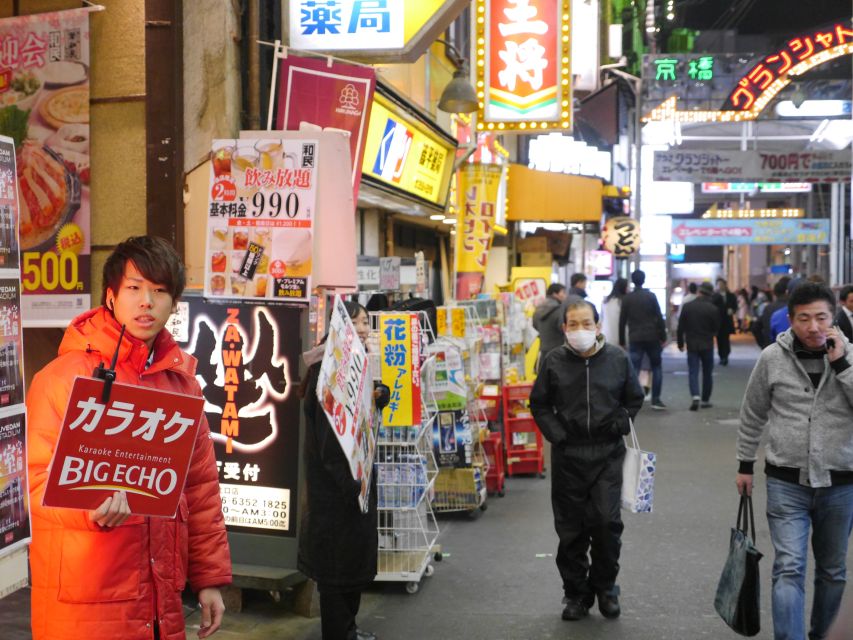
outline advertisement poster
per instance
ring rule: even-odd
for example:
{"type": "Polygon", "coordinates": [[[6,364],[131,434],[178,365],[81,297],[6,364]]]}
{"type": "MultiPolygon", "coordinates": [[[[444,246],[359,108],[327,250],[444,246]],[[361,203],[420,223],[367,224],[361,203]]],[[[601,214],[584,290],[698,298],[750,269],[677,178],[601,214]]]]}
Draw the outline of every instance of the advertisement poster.
{"type": "Polygon", "coordinates": [[[336,296],[323,360],[317,387],[317,396],[349,463],[353,478],[363,485],[358,499],[362,510],[367,510],[376,439],[372,380],[370,375],[367,353],[356,333],[355,328],[340,297],[336,296]]]}
{"type": "Polygon", "coordinates": [[[428,354],[434,357],[431,368],[430,389],[437,407],[441,411],[451,411],[464,409],[467,404],[467,396],[468,392],[465,380],[465,372],[460,348],[441,341],[428,346],[428,354]]]}
{"type": "Polygon", "coordinates": [[[300,330],[303,310],[297,307],[244,304],[215,305],[207,303],[199,296],[187,296],[178,306],[169,326],[181,346],[198,360],[196,375],[202,388],[205,412],[211,431],[217,461],[224,518],[229,531],[256,533],[295,537],[298,523],[297,515],[300,401],[293,380],[298,379],[298,361],[301,351],[300,330]]]}
{"type": "Polygon", "coordinates": [[[104,380],[77,376],[74,380],[48,475],[43,502],[45,506],[94,510],[116,490],[125,490],[132,514],[174,517],[183,490],[201,418],[203,402],[199,397],[120,383],[112,384],[108,398],[103,398],[104,380]]]}
{"type": "MultiPolygon", "coordinates": [[[[64,326],[79,313],[90,308],[90,170],[89,79],[91,70],[89,56],[89,9],[67,11],[0,19],[0,134],[14,140],[14,151],[8,143],[0,144],[0,176],[18,175],[20,249],[23,274],[23,317],[36,326],[64,326]]],[[[16,197],[7,178],[3,178],[0,193],[0,240],[14,230],[10,217],[15,217],[16,197]]],[[[9,258],[11,253],[0,254],[0,261],[9,258]]],[[[3,262],[1,266],[18,266],[3,262]]]]}
{"type": "Polygon", "coordinates": [[[23,335],[21,327],[20,302],[21,304],[20,283],[17,278],[0,278],[0,409],[13,405],[23,404],[25,399],[23,368],[23,335]]]}
{"type": "Polygon", "coordinates": [[[471,466],[473,438],[467,410],[457,410],[455,411],[441,411],[433,423],[433,448],[437,463],[440,467],[454,467],[458,468],[471,466]]]}
{"type": "Polygon", "coordinates": [[[357,202],[367,126],[376,80],[376,71],[371,67],[351,65],[324,59],[300,57],[291,54],[279,61],[279,103],[276,124],[278,130],[298,131],[303,123],[325,128],[332,128],[349,132],[352,167],[353,201],[357,202]]]}
{"type": "Polygon", "coordinates": [[[0,418],[0,557],[6,556],[30,539],[27,478],[25,451],[26,447],[25,414],[22,407],[21,412],[0,418]]]}
{"type": "Polygon", "coordinates": [[[456,299],[461,300],[474,298],[481,293],[485,277],[488,255],[492,243],[499,190],[502,174],[502,167],[498,165],[476,164],[465,164],[457,174],[459,203],[456,230],[456,299]]]}
{"type": "Polygon", "coordinates": [[[672,228],[673,241],[687,245],[733,245],[737,244],[758,245],[793,244],[808,245],[825,245],[830,243],[830,219],[750,219],[734,220],[722,219],[720,220],[683,220],[672,228]]]}
{"type": "Polygon", "coordinates": [[[316,199],[318,156],[318,142],[308,140],[255,139],[214,140],[212,152],[204,295],[209,298],[254,300],[259,301],[270,300],[307,303],[310,297],[313,249],[313,227],[316,199]]]}
{"type": "Polygon", "coordinates": [[[420,326],[417,314],[392,314],[382,313],[379,318],[381,373],[382,382],[389,387],[391,392],[390,401],[384,412],[383,425],[387,427],[406,426],[415,426],[421,423],[420,339],[420,326]]]}

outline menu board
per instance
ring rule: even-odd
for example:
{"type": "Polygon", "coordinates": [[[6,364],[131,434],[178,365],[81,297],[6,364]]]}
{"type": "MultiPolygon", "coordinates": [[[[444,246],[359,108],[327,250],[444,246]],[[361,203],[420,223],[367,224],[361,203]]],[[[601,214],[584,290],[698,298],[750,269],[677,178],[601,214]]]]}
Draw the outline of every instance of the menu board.
{"type": "Polygon", "coordinates": [[[313,248],[313,224],[315,212],[319,145],[316,140],[250,139],[214,140],[212,152],[204,291],[206,297],[263,301],[308,302],[310,296],[313,248]]]}
{"type": "MultiPolygon", "coordinates": [[[[91,277],[90,192],[90,106],[89,9],[80,9],[10,18],[0,21],[0,134],[10,137],[16,147],[13,152],[0,151],[0,174],[18,176],[17,193],[20,197],[18,230],[23,271],[24,316],[31,325],[64,327],[78,314],[90,308],[91,277]]],[[[0,203],[0,268],[17,268],[17,241],[9,241],[15,233],[9,210],[16,191],[8,191],[9,179],[4,177],[0,203]]]]}

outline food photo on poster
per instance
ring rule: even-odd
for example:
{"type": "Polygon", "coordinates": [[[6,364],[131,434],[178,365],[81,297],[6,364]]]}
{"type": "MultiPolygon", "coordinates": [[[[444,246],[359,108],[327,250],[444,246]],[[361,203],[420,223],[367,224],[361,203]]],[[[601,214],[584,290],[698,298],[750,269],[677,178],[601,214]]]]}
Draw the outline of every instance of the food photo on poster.
{"type": "Polygon", "coordinates": [[[313,228],[316,200],[318,156],[318,142],[308,140],[255,139],[214,140],[212,148],[205,273],[205,296],[210,298],[307,302],[310,296],[313,252],[313,228]]]}
{"type": "Polygon", "coordinates": [[[132,515],[174,517],[185,483],[202,413],[203,401],[198,397],[128,384],[113,383],[105,394],[105,380],[77,376],[73,384],[50,466],[43,501],[44,506],[93,510],[116,491],[125,491],[132,515]]]}
{"type": "MultiPolygon", "coordinates": [[[[0,172],[7,172],[11,165],[18,177],[19,234],[23,277],[24,306],[33,310],[32,319],[62,324],[89,307],[91,238],[90,227],[89,11],[79,10],[13,18],[0,21],[0,41],[5,42],[0,60],[0,112],[0,135],[8,136],[14,142],[15,156],[8,158],[5,145],[0,145],[0,172]]],[[[14,215],[14,194],[8,201],[0,195],[0,238],[7,233],[8,215],[14,215]]]]}
{"type": "Polygon", "coordinates": [[[198,360],[196,375],[201,385],[205,411],[214,443],[225,522],[229,530],[256,533],[262,530],[273,535],[295,537],[297,527],[297,496],[300,405],[297,390],[290,382],[298,377],[298,358],[301,352],[300,326],[302,310],[288,306],[263,306],[237,301],[224,305],[206,303],[199,295],[186,295],[167,326],[181,346],[198,360]]]}

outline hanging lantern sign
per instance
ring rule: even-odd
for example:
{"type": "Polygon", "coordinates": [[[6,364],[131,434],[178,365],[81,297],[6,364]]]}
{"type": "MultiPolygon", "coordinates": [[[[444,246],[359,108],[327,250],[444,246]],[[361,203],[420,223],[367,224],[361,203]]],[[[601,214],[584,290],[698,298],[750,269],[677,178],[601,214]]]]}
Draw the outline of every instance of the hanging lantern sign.
{"type": "Polygon", "coordinates": [[[611,252],[615,258],[625,258],[637,252],[640,246],[640,225],[638,220],[629,217],[621,216],[608,219],[602,233],[602,241],[605,249],[611,252]]]}

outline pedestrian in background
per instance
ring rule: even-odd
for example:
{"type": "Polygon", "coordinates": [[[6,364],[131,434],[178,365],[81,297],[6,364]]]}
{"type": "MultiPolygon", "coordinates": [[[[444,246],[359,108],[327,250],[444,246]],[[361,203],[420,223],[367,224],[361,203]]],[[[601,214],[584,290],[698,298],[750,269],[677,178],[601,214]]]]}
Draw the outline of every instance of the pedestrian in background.
{"type": "MultiPolygon", "coordinates": [[[[302,517],[299,540],[298,569],[316,582],[320,596],[322,640],[376,640],[376,635],[357,628],[356,619],[360,606],[362,592],[376,577],[378,547],[376,482],[371,482],[367,512],[363,514],[358,499],[361,493],[361,482],[353,478],[348,460],[339,443],[316,392],[325,347],[324,343],[302,355],[308,368],[302,389],[304,414],[306,419],[304,458],[307,501],[302,517]]],[[[345,306],[359,338],[365,346],[370,333],[369,317],[366,309],[355,302],[346,302],[345,306]]],[[[376,408],[380,411],[387,405],[390,394],[387,386],[379,384],[374,392],[376,408]]]]}
{"type": "Polygon", "coordinates": [[[736,315],[737,319],[737,333],[744,333],[748,331],[750,316],[750,308],[749,295],[744,287],[738,291],[736,298],[737,302],[737,311],[736,315]]]}
{"type": "Polygon", "coordinates": [[[766,304],[759,317],[758,326],[754,332],[758,341],[759,346],[763,349],[773,342],[771,339],[771,322],[773,314],[780,309],[787,309],[788,293],[788,288],[791,280],[788,276],[784,276],[773,286],[773,299],[766,304]]]}
{"type": "Polygon", "coordinates": [[[853,341],[853,285],[845,285],[840,291],[839,296],[840,308],[836,316],[836,323],[840,330],[842,331],[849,341],[853,341]]]}
{"type": "Polygon", "coordinates": [[[679,315],[686,304],[694,300],[698,297],[698,287],[696,283],[692,282],[688,284],[687,290],[688,292],[683,296],[681,304],[679,307],[679,315]]]}
{"type": "Polygon", "coordinates": [[[626,329],[630,338],[629,353],[635,371],[640,371],[644,356],[648,357],[652,373],[652,388],[651,407],[656,410],[664,410],[667,406],[661,401],[662,383],[662,348],[668,336],[657,297],[643,286],[645,282],[645,272],[636,269],[631,276],[635,289],[624,297],[620,314],[619,335],[619,346],[626,346],[626,329]]]}
{"type": "Polygon", "coordinates": [[[717,306],[721,318],[720,327],[717,336],[717,347],[721,366],[727,366],[729,356],[731,351],[730,336],[735,332],[734,320],[737,310],[737,301],[735,295],[728,290],[727,281],[721,277],[716,280],[717,290],[712,299],[713,303],[717,306]]]}
{"type": "Polygon", "coordinates": [[[737,446],[739,466],[736,482],[739,493],[751,495],[757,449],[766,431],[765,465],[768,521],[775,554],[772,572],[772,613],[775,639],[782,640],[824,639],[839,609],[845,586],[848,542],[853,526],[853,353],[842,331],[832,326],[835,310],[835,295],[825,286],[809,282],[792,290],[788,304],[791,327],[761,353],[748,382],[741,409],[737,446]],[[815,567],[814,597],[808,637],[805,616],[805,586],[810,528],[815,567]]]}
{"type": "Polygon", "coordinates": [[[720,316],[717,308],[711,301],[713,287],[710,282],[704,282],[700,285],[698,298],[684,306],[679,318],[677,334],[678,349],[683,352],[687,347],[688,375],[689,387],[692,398],[690,410],[695,412],[701,406],[708,409],[712,406],[710,402],[713,387],[714,339],[719,332],[720,316]],[[702,386],[700,397],[699,378],[700,365],[702,370],[702,386]]]}
{"type": "Polygon", "coordinates": [[[585,299],[588,295],[586,291],[587,277],[584,273],[574,273],[570,279],[570,286],[569,295],[577,296],[582,299],[585,299]]]}
{"type": "Polygon", "coordinates": [[[602,310],[602,331],[608,343],[618,347],[619,344],[619,325],[622,301],[627,294],[628,286],[628,281],[624,278],[618,278],[613,284],[611,292],[605,299],[602,310]]]}
{"type": "Polygon", "coordinates": [[[108,257],[103,268],[102,305],[75,318],[66,330],[57,358],[35,375],[27,397],[28,427],[28,464],[32,533],[30,564],[32,579],[32,631],[34,640],[116,640],[184,640],[186,627],[181,595],[187,581],[198,596],[201,618],[200,638],[210,637],[219,629],[225,609],[219,587],[231,584],[231,560],[224,522],[216,462],[207,419],[202,415],[177,513],[171,518],[131,515],[125,491],[116,491],[93,512],[42,506],[47,478],[74,378],[91,376],[94,369],[117,353],[115,381],[200,397],[202,392],[195,376],[196,360],[180,349],[165,326],[185,287],[185,269],[173,246],[161,238],[141,236],[125,239],[108,257]],[[127,327],[119,344],[122,327],[127,327]]]}
{"type": "Polygon", "coordinates": [[[563,582],[565,608],[562,613],[563,620],[579,620],[587,615],[596,598],[603,617],[614,618],[620,615],[618,576],[623,525],[620,512],[623,462],[626,451],[622,436],[630,433],[630,423],[643,404],[643,393],[625,352],[603,339],[596,309],[588,302],[571,299],[564,306],[565,346],[552,351],[545,360],[529,397],[532,414],[543,435],[551,444],[551,494],[555,525],[559,540],[556,562],[563,582]]]}
{"type": "Polygon", "coordinates": [[[532,322],[534,327],[539,334],[540,342],[539,359],[541,363],[550,351],[562,345],[564,341],[564,337],[562,329],[562,322],[559,311],[561,306],[568,296],[565,286],[559,283],[553,283],[547,288],[545,300],[536,307],[532,322]]]}

